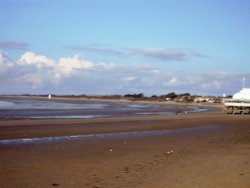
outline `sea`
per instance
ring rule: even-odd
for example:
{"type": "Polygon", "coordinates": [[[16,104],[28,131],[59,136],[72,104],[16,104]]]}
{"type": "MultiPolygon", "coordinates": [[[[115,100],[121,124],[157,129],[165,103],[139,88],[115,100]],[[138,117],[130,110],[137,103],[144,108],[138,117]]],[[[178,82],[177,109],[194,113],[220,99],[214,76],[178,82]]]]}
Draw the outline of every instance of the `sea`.
{"type": "Polygon", "coordinates": [[[127,117],[132,116],[166,115],[181,114],[204,112],[213,110],[214,109],[202,106],[185,105],[181,106],[180,105],[164,104],[151,104],[131,102],[114,102],[102,101],[80,100],[54,99],[27,98],[5,97],[0,97],[0,120],[27,119],[77,119],[100,118],[127,117]]]}

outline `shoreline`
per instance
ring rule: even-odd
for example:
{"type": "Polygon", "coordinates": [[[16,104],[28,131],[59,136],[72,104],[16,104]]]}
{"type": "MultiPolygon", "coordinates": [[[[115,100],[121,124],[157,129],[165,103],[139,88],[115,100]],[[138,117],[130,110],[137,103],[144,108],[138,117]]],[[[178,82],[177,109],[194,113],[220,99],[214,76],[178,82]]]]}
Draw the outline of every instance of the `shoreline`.
{"type": "Polygon", "coordinates": [[[116,102],[129,103],[150,104],[163,105],[170,104],[168,105],[184,106],[188,105],[192,106],[211,107],[213,107],[219,109],[223,109],[223,107],[224,107],[222,103],[210,103],[206,102],[202,103],[190,102],[184,102],[166,101],[159,101],[141,100],[134,100],[125,98],[119,99],[107,99],[95,98],[77,97],[68,97],[62,96],[64,97],[59,96],[55,96],[50,99],[47,98],[49,97],[43,96],[31,96],[13,95],[0,95],[0,97],[7,98],[20,98],[35,99],[54,100],[60,100],[79,101],[90,101],[103,102],[107,102],[118,103],[116,102]]]}
{"type": "Polygon", "coordinates": [[[207,103],[203,104],[197,103],[187,103],[171,102],[163,101],[159,102],[155,101],[142,101],[120,100],[109,100],[105,99],[101,100],[97,99],[91,99],[81,98],[83,99],[75,98],[64,98],[58,97],[49,100],[45,97],[27,97],[21,96],[11,97],[9,96],[5,98],[14,99],[36,99],[40,104],[40,100],[44,100],[48,107],[41,108],[37,108],[38,103],[34,108],[35,109],[32,113],[32,106],[30,106],[30,109],[26,107],[22,108],[23,106],[10,108],[10,110],[16,109],[16,113],[12,114],[7,108],[2,111],[2,116],[0,116],[0,120],[6,121],[19,120],[51,120],[56,119],[60,120],[65,119],[65,120],[70,119],[80,120],[89,119],[107,119],[127,117],[137,117],[158,116],[181,115],[185,115],[195,113],[203,113],[217,111],[222,111],[223,108],[221,104],[213,104],[207,103]],[[67,107],[68,103],[76,104],[79,106],[73,107],[67,107]],[[94,107],[93,110],[91,104],[96,105],[102,105],[106,107],[94,107]],[[51,110],[47,112],[46,113],[46,109],[51,110]],[[63,102],[64,104],[65,110],[63,107],[63,102]],[[59,104],[59,107],[55,107],[59,104]],[[22,112],[21,110],[25,110],[22,112]]]}

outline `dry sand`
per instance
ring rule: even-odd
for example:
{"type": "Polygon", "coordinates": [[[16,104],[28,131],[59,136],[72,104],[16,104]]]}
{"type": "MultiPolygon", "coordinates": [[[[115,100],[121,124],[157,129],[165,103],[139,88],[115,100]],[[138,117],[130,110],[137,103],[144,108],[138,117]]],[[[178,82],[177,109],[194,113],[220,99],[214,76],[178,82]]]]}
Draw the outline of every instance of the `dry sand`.
{"type": "Polygon", "coordinates": [[[23,138],[85,134],[107,133],[150,130],[180,130],[180,128],[186,128],[210,126],[219,126],[218,128],[199,131],[195,129],[189,129],[195,131],[179,132],[172,134],[155,135],[142,137],[128,137],[104,139],[83,140],[45,144],[24,145],[16,146],[0,146],[0,180],[2,188],[13,187],[27,188],[36,187],[76,187],[99,188],[123,188],[132,187],[149,188],[184,187],[188,188],[203,187],[214,188],[225,187],[250,188],[250,116],[234,115],[225,115],[220,112],[212,112],[195,114],[168,116],[116,118],[105,119],[59,120],[20,120],[0,121],[0,139],[23,138]]]}

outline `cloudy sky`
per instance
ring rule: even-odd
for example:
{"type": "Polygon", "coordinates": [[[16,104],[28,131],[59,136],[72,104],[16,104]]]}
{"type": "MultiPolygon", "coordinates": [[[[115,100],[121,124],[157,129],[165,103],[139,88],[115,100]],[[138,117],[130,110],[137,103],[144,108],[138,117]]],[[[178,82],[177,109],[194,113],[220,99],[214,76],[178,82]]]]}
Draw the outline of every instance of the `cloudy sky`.
{"type": "Polygon", "coordinates": [[[114,94],[143,93],[148,96],[168,93],[173,91],[177,93],[188,92],[192,94],[211,95],[233,94],[242,88],[242,79],[245,78],[245,86],[250,88],[250,0],[244,0],[0,0],[0,94],[21,94],[25,93],[38,94],[54,93],[59,94],[114,94]]]}

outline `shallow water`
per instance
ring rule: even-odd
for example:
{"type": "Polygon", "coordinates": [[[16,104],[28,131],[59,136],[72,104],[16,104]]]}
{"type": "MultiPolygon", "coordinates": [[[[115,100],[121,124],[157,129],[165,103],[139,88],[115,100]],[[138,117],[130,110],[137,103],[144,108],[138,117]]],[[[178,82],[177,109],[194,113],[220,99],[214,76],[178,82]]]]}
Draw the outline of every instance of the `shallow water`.
{"type": "Polygon", "coordinates": [[[105,139],[120,138],[141,137],[151,136],[164,135],[170,135],[184,133],[196,133],[206,131],[212,131],[224,127],[220,125],[205,125],[207,126],[188,128],[183,128],[171,130],[154,130],[138,131],[124,132],[108,133],[86,134],[77,135],[61,136],[48,137],[34,138],[28,138],[8,139],[4,139],[0,140],[0,147],[3,146],[28,145],[39,144],[49,144],[61,142],[77,141],[92,140],[100,140],[105,139]]]}
{"type": "Polygon", "coordinates": [[[129,103],[125,103],[117,102],[119,103],[109,102],[87,101],[61,100],[36,99],[22,98],[0,98],[0,119],[6,120],[11,119],[75,119],[98,118],[102,118],[134,116],[162,115],[170,115],[175,114],[180,111],[183,113],[189,113],[209,111],[210,109],[203,107],[188,106],[184,107],[177,107],[169,104],[163,105],[143,104],[129,103]]]}
{"type": "Polygon", "coordinates": [[[78,104],[80,103],[75,103],[74,101],[70,102],[57,100],[35,99],[17,99],[9,98],[7,99],[0,99],[0,109],[7,109],[11,110],[16,109],[44,109],[42,110],[51,109],[55,109],[53,110],[60,109],[104,109],[106,106],[106,104],[102,103],[84,103],[78,104]]]}
{"type": "Polygon", "coordinates": [[[58,115],[58,116],[56,115],[54,116],[32,116],[32,119],[82,119],[97,118],[106,118],[111,116],[108,115],[58,115]]]}

